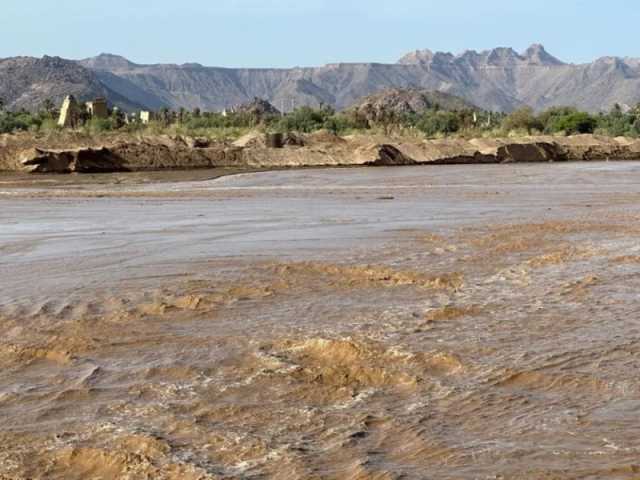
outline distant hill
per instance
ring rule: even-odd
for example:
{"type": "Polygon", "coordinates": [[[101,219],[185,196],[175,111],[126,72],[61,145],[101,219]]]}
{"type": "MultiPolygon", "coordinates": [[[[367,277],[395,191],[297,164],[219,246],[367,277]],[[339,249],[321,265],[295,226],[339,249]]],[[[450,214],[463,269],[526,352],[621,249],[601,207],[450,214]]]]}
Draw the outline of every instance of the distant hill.
{"type": "Polygon", "coordinates": [[[527,104],[538,110],[552,106],[567,105],[594,112],[609,109],[616,103],[632,106],[640,102],[640,59],[605,57],[590,63],[578,65],[565,63],[550,54],[540,45],[533,45],[521,54],[510,48],[498,48],[482,52],[468,51],[458,55],[420,50],[407,54],[394,64],[366,63],[332,64],[314,68],[258,69],[208,67],[193,63],[178,65],[139,65],[117,55],[106,54],[76,62],[53,57],[36,58],[20,57],[0,60],[0,97],[4,98],[10,108],[36,109],[46,97],[59,101],[64,94],[72,93],[82,98],[103,95],[124,108],[144,107],[154,109],[162,107],[210,110],[219,110],[250,102],[255,96],[267,100],[280,110],[288,111],[298,106],[327,104],[339,109],[347,108],[363,97],[393,88],[438,91],[459,97],[483,109],[509,111],[527,104]]]}
{"type": "Polygon", "coordinates": [[[442,92],[417,89],[389,89],[378,93],[365,97],[354,104],[347,110],[357,113],[363,118],[373,121],[380,120],[382,113],[391,112],[397,115],[418,114],[430,109],[452,110],[477,109],[479,108],[459,97],[442,92]]]}
{"type": "Polygon", "coordinates": [[[111,89],[97,77],[95,73],[74,61],[46,56],[42,58],[20,57],[0,59],[0,98],[4,99],[7,108],[14,110],[24,109],[33,111],[41,107],[45,100],[50,99],[59,105],[67,94],[72,94],[81,99],[91,99],[97,97],[108,97],[113,104],[125,109],[134,109],[142,106],[111,89]]]}

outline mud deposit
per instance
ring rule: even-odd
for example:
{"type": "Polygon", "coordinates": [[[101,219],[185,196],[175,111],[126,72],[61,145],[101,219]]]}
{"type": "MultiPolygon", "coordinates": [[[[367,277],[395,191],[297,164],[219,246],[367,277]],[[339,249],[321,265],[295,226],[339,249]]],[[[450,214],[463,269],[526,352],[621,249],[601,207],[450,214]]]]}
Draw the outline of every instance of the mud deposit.
{"type": "Polygon", "coordinates": [[[292,171],[241,175],[203,181],[24,186],[17,179],[0,186],[0,479],[640,479],[640,298],[640,162],[579,164],[412,167],[292,171]]]}

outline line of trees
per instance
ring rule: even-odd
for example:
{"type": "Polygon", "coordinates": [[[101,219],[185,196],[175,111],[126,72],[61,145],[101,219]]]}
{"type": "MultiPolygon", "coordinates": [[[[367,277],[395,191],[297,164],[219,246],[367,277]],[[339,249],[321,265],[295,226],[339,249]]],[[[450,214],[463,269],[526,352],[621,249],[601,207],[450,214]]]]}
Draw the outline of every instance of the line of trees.
{"type": "MultiPolygon", "coordinates": [[[[308,133],[324,129],[340,135],[350,131],[381,130],[385,133],[405,133],[410,132],[430,138],[454,135],[506,135],[512,132],[524,134],[574,134],[595,133],[612,136],[640,137],[640,105],[626,112],[617,104],[607,113],[591,114],[569,107],[554,107],[537,114],[528,106],[508,114],[467,109],[454,111],[442,110],[438,106],[417,114],[398,114],[391,111],[378,115],[374,120],[364,117],[355,110],[337,113],[332,107],[324,105],[318,108],[302,107],[283,115],[271,113],[233,112],[227,114],[182,109],[175,111],[164,108],[159,111],[150,125],[125,122],[124,114],[116,109],[108,119],[88,119],[84,127],[89,132],[150,129],[159,132],[172,129],[185,133],[205,134],[218,130],[237,130],[259,128],[271,131],[308,133]]],[[[45,131],[57,129],[58,111],[51,100],[46,100],[35,114],[24,110],[13,112],[4,110],[5,103],[0,97],[0,133],[9,133],[17,131],[45,131]]]]}
{"type": "Polygon", "coordinates": [[[602,112],[595,115],[580,111],[572,107],[553,107],[536,115],[531,108],[525,107],[515,111],[504,118],[503,127],[504,131],[523,131],[529,134],[554,134],[563,133],[567,135],[598,133],[611,136],[617,136],[640,137],[640,105],[626,112],[617,104],[607,113],[602,112]]]}
{"type": "Polygon", "coordinates": [[[36,113],[23,109],[16,111],[11,111],[5,110],[6,104],[5,100],[0,97],[0,133],[11,133],[19,131],[31,131],[52,130],[56,128],[59,111],[51,99],[46,99],[36,113]]]}
{"type": "Polygon", "coordinates": [[[640,137],[640,105],[626,112],[619,105],[615,105],[610,112],[595,114],[580,111],[572,107],[554,107],[537,114],[530,107],[524,107],[509,114],[468,109],[452,111],[441,109],[437,106],[418,114],[397,114],[391,111],[373,120],[359,115],[357,111],[337,112],[331,107],[325,105],[318,108],[302,107],[284,115],[257,115],[244,112],[223,115],[219,113],[181,110],[173,113],[166,109],[160,112],[159,121],[166,126],[177,123],[190,130],[224,128],[253,128],[261,126],[274,131],[308,133],[322,129],[338,134],[352,131],[380,129],[387,133],[413,131],[418,132],[429,138],[459,134],[480,135],[487,133],[506,135],[511,132],[531,134],[564,134],[569,135],[595,133],[612,136],[640,137]]]}

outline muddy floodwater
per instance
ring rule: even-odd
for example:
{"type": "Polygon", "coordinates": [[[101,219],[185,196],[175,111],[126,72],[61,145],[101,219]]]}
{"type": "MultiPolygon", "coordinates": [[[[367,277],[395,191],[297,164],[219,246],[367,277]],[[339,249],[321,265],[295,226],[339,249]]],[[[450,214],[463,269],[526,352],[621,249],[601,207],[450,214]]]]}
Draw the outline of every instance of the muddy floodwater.
{"type": "Polygon", "coordinates": [[[137,176],[0,178],[0,479],[380,479],[640,479],[640,162],[533,164],[305,170],[253,173],[216,178],[205,171],[194,177],[137,176]]]}

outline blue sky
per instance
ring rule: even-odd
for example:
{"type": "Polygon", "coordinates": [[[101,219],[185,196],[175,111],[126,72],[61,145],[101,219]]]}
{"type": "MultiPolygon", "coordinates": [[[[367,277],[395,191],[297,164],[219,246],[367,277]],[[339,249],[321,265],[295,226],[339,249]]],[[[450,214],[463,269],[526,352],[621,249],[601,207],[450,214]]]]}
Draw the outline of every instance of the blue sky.
{"type": "Polygon", "coordinates": [[[533,43],[543,43],[549,52],[566,61],[578,63],[607,55],[640,57],[640,44],[633,41],[640,21],[640,8],[635,0],[362,0],[0,0],[0,57],[20,55],[57,55],[68,58],[85,58],[103,52],[120,54],[140,63],[174,63],[197,62],[210,66],[284,67],[318,65],[335,62],[369,61],[393,62],[409,51],[426,48],[457,53],[467,49],[486,49],[498,46],[511,46],[520,51],[533,43]]]}

